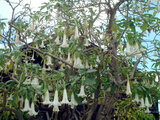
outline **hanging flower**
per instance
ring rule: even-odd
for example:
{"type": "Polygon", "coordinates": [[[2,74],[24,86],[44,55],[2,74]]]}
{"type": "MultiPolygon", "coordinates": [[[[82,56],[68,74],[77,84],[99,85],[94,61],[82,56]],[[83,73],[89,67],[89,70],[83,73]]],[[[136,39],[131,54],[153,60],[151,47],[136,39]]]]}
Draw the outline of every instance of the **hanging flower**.
{"type": "Polygon", "coordinates": [[[77,25],[75,28],[75,34],[74,38],[77,39],[79,38],[79,33],[77,25]]]}
{"type": "Polygon", "coordinates": [[[21,40],[20,42],[19,38],[20,37],[18,33],[16,33],[15,38],[15,44],[17,45],[21,44],[21,40]]]}
{"type": "Polygon", "coordinates": [[[41,88],[40,84],[39,86],[39,81],[37,77],[34,77],[34,78],[31,83],[31,85],[35,88],[41,88]]]}
{"type": "Polygon", "coordinates": [[[29,115],[31,116],[35,116],[39,113],[35,111],[35,106],[33,102],[32,101],[30,112],[29,110],[29,115]]]}
{"type": "Polygon", "coordinates": [[[145,107],[144,100],[142,97],[141,100],[140,98],[141,103],[140,107],[143,108],[145,107]]]}
{"type": "Polygon", "coordinates": [[[45,48],[44,44],[44,40],[42,40],[40,47],[41,48],[45,48]]]}
{"type": "Polygon", "coordinates": [[[49,95],[49,91],[47,90],[45,93],[44,98],[44,100],[43,104],[46,105],[51,104],[49,95]]]}
{"type": "Polygon", "coordinates": [[[87,39],[85,39],[85,43],[84,46],[89,46],[90,44],[89,45],[89,40],[87,39]]]}
{"type": "Polygon", "coordinates": [[[23,83],[23,84],[27,85],[31,84],[31,78],[27,78],[23,83]]]}
{"type": "Polygon", "coordinates": [[[80,94],[79,92],[78,96],[83,98],[87,96],[86,95],[84,89],[84,85],[81,85],[80,94]]]}
{"type": "Polygon", "coordinates": [[[34,52],[32,55],[31,61],[35,61],[34,56],[34,52]]]}
{"type": "Polygon", "coordinates": [[[11,100],[12,102],[13,98],[13,95],[11,93],[10,96],[9,95],[8,100],[11,100]]]}
{"type": "Polygon", "coordinates": [[[90,69],[93,69],[93,67],[94,66],[90,65],[90,69]]]}
{"type": "Polygon", "coordinates": [[[96,58],[96,62],[100,63],[100,60],[98,55],[96,58]]]}
{"type": "Polygon", "coordinates": [[[54,65],[52,64],[52,60],[51,56],[47,56],[47,60],[46,65],[54,65]]]}
{"type": "Polygon", "coordinates": [[[79,69],[83,69],[84,67],[81,61],[80,57],[79,57],[76,59],[75,55],[74,57],[74,66],[73,64],[74,67],[79,69]]]}
{"type": "Polygon", "coordinates": [[[89,69],[89,65],[87,59],[86,61],[85,68],[88,69],[89,69]]]}
{"type": "Polygon", "coordinates": [[[63,41],[61,47],[64,48],[70,47],[69,46],[68,42],[67,44],[66,34],[64,32],[63,41]]]}
{"type": "Polygon", "coordinates": [[[53,109],[54,112],[59,112],[59,106],[54,106],[53,109]]]}
{"type": "Polygon", "coordinates": [[[95,97],[95,93],[92,93],[92,95],[91,99],[94,99],[95,97]]]}
{"type": "Polygon", "coordinates": [[[64,71],[65,69],[64,70],[65,64],[61,64],[59,71],[64,71]]]}
{"type": "Polygon", "coordinates": [[[130,83],[128,79],[127,82],[126,93],[127,95],[131,95],[132,94],[130,86],[130,83]]]}
{"type": "Polygon", "coordinates": [[[56,45],[60,45],[60,43],[59,36],[57,36],[55,40],[56,45]]]}
{"type": "Polygon", "coordinates": [[[37,43],[36,44],[36,49],[39,49],[39,47],[37,43]]]}
{"type": "Polygon", "coordinates": [[[131,101],[136,102],[138,103],[140,101],[138,95],[139,94],[136,94],[134,100],[131,101]]]}
{"type": "Polygon", "coordinates": [[[83,104],[87,104],[87,102],[86,97],[82,102],[83,104]]]}
{"type": "Polygon", "coordinates": [[[54,100],[52,104],[51,102],[51,105],[56,106],[61,106],[61,104],[58,99],[58,91],[56,89],[54,96],[54,100]]]}
{"type": "Polygon", "coordinates": [[[24,107],[22,110],[23,112],[30,111],[30,108],[31,110],[29,103],[29,101],[26,97],[24,107]]]}
{"type": "Polygon", "coordinates": [[[65,88],[63,92],[63,100],[62,98],[61,104],[69,104],[70,103],[68,99],[66,88],[65,88]]]}
{"type": "Polygon", "coordinates": [[[145,111],[145,113],[150,113],[151,112],[148,107],[147,107],[145,111]]]}
{"type": "Polygon", "coordinates": [[[78,105],[78,104],[76,100],[75,101],[74,93],[72,91],[71,100],[70,104],[72,109],[75,108],[73,107],[78,105]]]}
{"type": "Polygon", "coordinates": [[[67,60],[68,63],[72,63],[71,60],[70,56],[71,56],[69,52],[68,55],[66,62],[67,60]]]}
{"type": "Polygon", "coordinates": [[[157,74],[156,73],[155,82],[159,82],[159,79],[157,74]]]}
{"type": "Polygon", "coordinates": [[[146,97],[145,100],[145,106],[148,108],[152,106],[153,105],[149,103],[148,97],[146,97]]]}

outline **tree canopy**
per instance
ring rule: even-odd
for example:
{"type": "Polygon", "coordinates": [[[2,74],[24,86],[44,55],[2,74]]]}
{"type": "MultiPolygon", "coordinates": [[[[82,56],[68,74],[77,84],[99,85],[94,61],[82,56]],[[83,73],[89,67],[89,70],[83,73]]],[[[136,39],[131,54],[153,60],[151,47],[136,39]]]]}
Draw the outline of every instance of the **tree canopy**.
{"type": "Polygon", "coordinates": [[[69,0],[51,0],[42,4],[36,12],[30,8],[30,4],[26,4],[21,11],[15,12],[23,0],[19,0],[17,3],[13,3],[9,0],[5,0],[12,9],[12,15],[10,20],[0,19],[0,44],[3,46],[0,50],[0,71],[1,76],[0,87],[0,119],[4,120],[9,119],[17,119],[21,120],[30,118],[37,119],[43,107],[52,113],[46,115],[48,119],[60,119],[60,115],[64,119],[105,120],[118,119],[122,120],[129,119],[154,119],[151,108],[157,106],[156,101],[160,98],[159,89],[159,79],[160,55],[159,51],[160,47],[160,24],[160,7],[159,0],[69,0]],[[81,111],[77,108],[80,107],[81,111]]]}

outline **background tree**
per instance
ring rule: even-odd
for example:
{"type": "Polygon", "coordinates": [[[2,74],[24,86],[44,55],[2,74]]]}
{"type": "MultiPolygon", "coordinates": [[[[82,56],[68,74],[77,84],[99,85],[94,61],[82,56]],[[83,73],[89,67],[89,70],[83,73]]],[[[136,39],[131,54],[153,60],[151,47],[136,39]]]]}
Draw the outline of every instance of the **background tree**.
{"type": "Polygon", "coordinates": [[[1,43],[4,47],[1,51],[0,59],[1,73],[0,93],[1,97],[1,119],[6,119],[16,117],[21,120],[33,115],[36,119],[38,112],[44,104],[48,110],[52,109],[52,115],[47,114],[47,118],[58,119],[59,114],[65,119],[84,119],[88,120],[95,119],[99,120],[104,119],[110,120],[114,118],[125,119],[153,119],[149,109],[159,98],[159,85],[158,81],[159,59],[159,47],[160,43],[158,39],[159,37],[159,1],[141,0],[120,0],[116,1],[110,0],[93,0],[89,1],[69,0],[51,0],[43,4],[38,11],[32,11],[29,4],[25,5],[22,11],[16,14],[15,9],[21,4],[21,0],[15,6],[8,0],[6,1],[12,9],[12,16],[9,22],[5,23],[2,18],[0,22],[1,35],[1,43]],[[82,114],[78,113],[76,105],[83,105],[82,114]],[[153,70],[146,71],[147,67],[146,61],[153,66],[153,70]],[[69,115],[66,117],[61,111],[66,111],[69,115]],[[26,42],[31,39],[32,43],[26,42]],[[8,78],[4,79],[7,73],[8,78]],[[148,37],[150,35],[153,37],[148,37]]]}

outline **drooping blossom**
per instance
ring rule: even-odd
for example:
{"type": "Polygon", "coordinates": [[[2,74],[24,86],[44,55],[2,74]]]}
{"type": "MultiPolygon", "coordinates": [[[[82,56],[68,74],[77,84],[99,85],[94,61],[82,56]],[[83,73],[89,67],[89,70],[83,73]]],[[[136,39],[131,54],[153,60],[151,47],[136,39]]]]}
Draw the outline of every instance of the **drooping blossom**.
{"type": "Polygon", "coordinates": [[[31,109],[29,104],[29,100],[27,98],[25,99],[24,108],[22,110],[23,112],[30,111],[30,109],[31,109]]]}
{"type": "Polygon", "coordinates": [[[98,55],[96,58],[96,62],[100,63],[100,60],[98,55]]]}
{"type": "Polygon", "coordinates": [[[57,36],[55,40],[56,45],[60,45],[60,43],[59,36],[57,36]]]}
{"type": "Polygon", "coordinates": [[[86,61],[85,68],[88,69],[89,69],[89,65],[87,59],[86,61]]]}
{"type": "Polygon", "coordinates": [[[80,94],[79,92],[78,96],[83,98],[87,96],[85,93],[84,89],[84,85],[81,85],[80,94]]]}
{"type": "Polygon", "coordinates": [[[41,88],[40,84],[39,86],[39,81],[37,77],[34,77],[34,78],[31,83],[31,85],[35,88],[41,88]]]}
{"type": "Polygon", "coordinates": [[[61,102],[61,104],[69,104],[70,103],[68,99],[66,88],[64,88],[63,94],[63,98],[61,102]]]}
{"type": "Polygon", "coordinates": [[[35,116],[39,113],[35,111],[35,106],[33,102],[32,101],[31,107],[29,111],[29,115],[31,116],[35,116]]]}
{"type": "Polygon", "coordinates": [[[159,79],[157,74],[156,73],[155,82],[159,82],[159,79]]]}
{"type": "Polygon", "coordinates": [[[11,100],[12,102],[13,98],[13,95],[11,93],[10,96],[9,95],[8,100],[11,100]]]}
{"type": "Polygon", "coordinates": [[[46,65],[54,65],[52,64],[52,60],[51,56],[47,56],[47,60],[46,65]]]}
{"type": "Polygon", "coordinates": [[[64,48],[65,48],[69,47],[69,43],[68,45],[66,35],[64,32],[63,41],[61,47],[64,48]]]}
{"type": "Polygon", "coordinates": [[[138,103],[140,101],[138,95],[139,94],[135,94],[135,96],[134,100],[131,101],[136,102],[138,103]]]}
{"type": "Polygon", "coordinates": [[[145,97],[145,106],[149,108],[150,107],[153,105],[149,103],[148,97],[145,97]]]}
{"type": "Polygon", "coordinates": [[[15,38],[15,44],[17,45],[21,44],[21,42],[19,38],[20,37],[18,33],[16,33],[15,38]]]}
{"type": "Polygon", "coordinates": [[[54,106],[53,109],[54,112],[59,112],[59,106],[54,106]]]}
{"type": "Polygon", "coordinates": [[[87,39],[85,39],[85,43],[84,46],[89,46],[90,44],[89,45],[89,40],[87,39]]]}
{"type": "Polygon", "coordinates": [[[31,61],[35,61],[34,56],[34,52],[32,55],[31,61]]]}
{"type": "Polygon", "coordinates": [[[54,100],[51,104],[51,105],[56,106],[61,106],[61,104],[58,99],[58,91],[56,89],[54,96],[54,100]]]}
{"type": "Polygon", "coordinates": [[[49,93],[48,89],[45,93],[44,98],[43,104],[46,105],[52,104],[51,103],[49,93]]]}
{"type": "Polygon", "coordinates": [[[31,78],[27,78],[23,83],[23,84],[27,85],[31,84],[31,78]]]}
{"type": "Polygon", "coordinates": [[[71,61],[71,56],[69,52],[68,51],[68,56],[66,61],[69,63],[73,63],[71,61]]]}
{"type": "Polygon", "coordinates": [[[85,97],[84,100],[82,102],[83,104],[87,104],[87,101],[85,97]]]}
{"type": "Polygon", "coordinates": [[[70,104],[72,109],[76,106],[78,105],[77,101],[75,100],[74,93],[72,91],[71,100],[70,104]]]}
{"type": "Polygon", "coordinates": [[[84,67],[80,58],[81,57],[77,57],[77,59],[74,55],[74,66],[73,64],[74,67],[79,69],[83,69],[84,67]]]}
{"type": "Polygon", "coordinates": [[[40,46],[40,48],[45,48],[44,41],[43,39],[40,46]]]}
{"type": "Polygon", "coordinates": [[[129,80],[127,80],[126,93],[127,95],[131,95],[132,94],[130,86],[130,84],[129,80]]]}
{"type": "Polygon", "coordinates": [[[79,38],[79,33],[77,25],[75,28],[75,34],[74,38],[77,39],[79,38]]]}
{"type": "Polygon", "coordinates": [[[140,107],[143,108],[145,107],[144,99],[142,97],[140,100],[141,104],[140,107]]]}

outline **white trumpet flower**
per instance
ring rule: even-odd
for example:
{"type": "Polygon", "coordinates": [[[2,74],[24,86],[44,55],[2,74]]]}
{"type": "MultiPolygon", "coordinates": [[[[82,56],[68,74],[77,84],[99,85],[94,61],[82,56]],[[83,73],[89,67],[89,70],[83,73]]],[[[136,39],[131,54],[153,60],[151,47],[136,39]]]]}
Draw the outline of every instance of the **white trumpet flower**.
{"type": "Polygon", "coordinates": [[[42,40],[42,42],[40,46],[40,48],[45,48],[44,44],[44,40],[42,40]]]}
{"type": "Polygon", "coordinates": [[[84,89],[84,85],[81,85],[80,94],[79,92],[78,96],[83,98],[87,96],[85,93],[84,89]]]}
{"type": "Polygon", "coordinates": [[[89,46],[90,44],[89,45],[89,40],[87,39],[85,39],[85,43],[84,46],[89,46]]]}
{"type": "Polygon", "coordinates": [[[72,109],[75,108],[73,107],[78,105],[77,100],[76,102],[73,92],[71,96],[71,100],[70,104],[72,109]]]}
{"type": "Polygon", "coordinates": [[[153,106],[149,103],[148,97],[146,97],[145,100],[145,106],[149,108],[149,107],[153,106]]]}
{"type": "Polygon", "coordinates": [[[77,59],[74,57],[74,67],[79,69],[83,69],[84,67],[79,56],[77,59]]]}
{"type": "Polygon", "coordinates": [[[27,85],[31,84],[31,78],[27,78],[23,83],[23,84],[27,85]]]}
{"type": "Polygon", "coordinates": [[[89,65],[87,59],[86,61],[85,68],[88,69],[89,69],[89,65]]]}
{"type": "Polygon", "coordinates": [[[131,95],[132,94],[130,86],[130,84],[129,80],[127,80],[126,93],[127,95],[131,95]]]}
{"type": "Polygon", "coordinates": [[[150,113],[150,111],[148,107],[147,106],[145,113],[150,113]]]}
{"type": "Polygon", "coordinates": [[[35,111],[35,106],[33,102],[32,101],[31,107],[29,113],[30,116],[35,116],[39,113],[35,111]]]}
{"type": "Polygon", "coordinates": [[[143,108],[145,107],[144,99],[143,98],[139,99],[141,100],[141,103],[140,107],[143,108]]]}
{"type": "Polygon", "coordinates": [[[75,34],[74,38],[77,39],[79,38],[79,33],[77,25],[75,28],[75,34]]]}
{"type": "Polygon", "coordinates": [[[21,44],[21,41],[19,39],[19,35],[20,34],[16,33],[15,38],[15,44],[17,45],[21,44]]]}
{"type": "Polygon", "coordinates": [[[23,112],[30,111],[30,108],[31,110],[29,103],[29,101],[26,97],[24,107],[22,110],[23,112]]]}
{"type": "Polygon", "coordinates": [[[34,77],[34,78],[31,83],[31,85],[35,88],[41,88],[40,84],[39,86],[39,81],[37,77],[34,77]]]}
{"type": "Polygon", "coordinates": [[[54,100],[52,104],[51,102],[51,105],[56,106],[61,106],[61,104],[58,99],[58,91],[56,89],[54,96],[54,100]]]}
{"type": "Polygon", "coordinates": [[[66,62],[67,61],[69,63],[71,63],[71,57],[70,59],[71,56],[69,52],[68,55],[66,62]]]}
{"type": "Polygon", "coordinates": [[[46,105],[51,104],[49,95],[49,91],[48,90],[45,92],[43,104],[46,105]]]}
{"type": "Polygon", "coordinates": [[[65,88],[63,92],[63,100],[62,98],[61,104],[69,104],[70,103],[68,99],[66,88],[65,88]]]}
{"type": "Polygon", "coordinates": [[[52,60],[51,56],[47,56],[47,60],[46,65],[54,65],[52,64],[52,60]]]}
{"type": "Polygon", "coordinates": [[[98,55],[96,58],[96,62],[100,63],[100,60],[98,55]]]}
{"type": "Polygon", "coordinates": [[[155,81],[155,82],[159,82],[158,74],[157,76],[156,74],[155,81]]]}
{"type": "Polygon", "coordinates": [[[67,44],[66,34],[64,32],[63,41],[61,47],[64,48],[70,47],[69,46],[68,42],[67,44]]]}
{"type": "Polygon", "coordinates": [[[136,94],[134,100],[131,101],[136,102],[138,103],[140,101],[138,95],[139,94],[136,94]]]}
{"type": "Polygon", "coordinates": [[[60,43],[59,36],[57,36],[55,40],[56,45],[60,45],[60,43]]]}
{"type": "Polygon", "coordinates": [[[32,55],[31,61],[35,61],[34,56],[34,52],[32,55]]]}
{"type": "Polygon", "coordinates": [[[54,106],[53,109],[54,112],[59,112],[59,106],[54,106]]]}
{"type": "Polygon", "coordinates": [[[82,102],[83,104],[87,104],[87,102],[86,97],[82,102]]]}
{"type": "Polygon", "coordinates": [[[36,45],[36,49],[39,49],[39,47],[37,43],[36,45]]]}
{"type": "Polygon", "coordinates": [[[9,95],[8,100],[13,100],[13,95],[11,93],[10,96],[9,95]]]}

